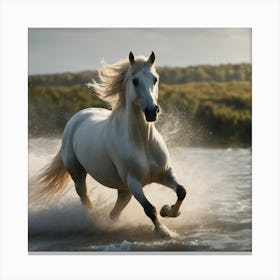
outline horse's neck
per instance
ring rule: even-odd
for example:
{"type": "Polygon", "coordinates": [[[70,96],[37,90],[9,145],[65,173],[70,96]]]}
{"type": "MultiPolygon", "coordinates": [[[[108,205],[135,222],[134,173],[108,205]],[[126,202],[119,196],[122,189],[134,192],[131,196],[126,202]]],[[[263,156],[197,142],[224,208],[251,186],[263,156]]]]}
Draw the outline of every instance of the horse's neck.
{"type": "Polygon", "coordinates": [[[125,123],[127,130],[128,133],[132,140],[136,143],[140,145],[148,145],[151,140],[152,140],[154,136],[154,132],[155,128],[153,123],[149,123],[145,121],[145,118],[143,113],[140,109],[140,108],[133,104],[127,104],[125,114],[125,123]]]}

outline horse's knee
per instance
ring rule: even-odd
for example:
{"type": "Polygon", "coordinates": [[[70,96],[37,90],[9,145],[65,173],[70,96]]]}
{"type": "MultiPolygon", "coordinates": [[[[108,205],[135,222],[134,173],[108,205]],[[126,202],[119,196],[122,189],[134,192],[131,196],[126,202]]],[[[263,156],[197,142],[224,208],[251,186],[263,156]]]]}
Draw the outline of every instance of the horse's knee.
{"type": "Polygon", "coordinates": [[[156,209],[152,204],[148,203],[147,202],[144,206],[144,210],[147,216],[153,221],[155,221],[157,218],[157,214],[156,209]]]}
{"type": "Polygon", "coordinates": [[[184,199],[185,197],[187,192],[186,191],[184,187],[180,185],[177,185],[176,189],[176,193],[179,201],[185,200],[184,199]]]}

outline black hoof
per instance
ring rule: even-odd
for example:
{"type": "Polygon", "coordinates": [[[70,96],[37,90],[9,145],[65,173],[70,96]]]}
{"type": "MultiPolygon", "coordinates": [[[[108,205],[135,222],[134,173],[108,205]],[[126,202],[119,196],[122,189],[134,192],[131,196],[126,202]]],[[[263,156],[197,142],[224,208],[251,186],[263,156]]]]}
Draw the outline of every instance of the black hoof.
{"type": "Polygon", "coordinates": [[[160,215],[163,217],[169,216],[168,215],[168,211],[172,208],[168,205],[164,205],[164,207],[163,205],[160,211],[160,215]]]}
{"type": "Polygon", "coordinates": [[[175,206],[174,205],[170,206],[169,205],[165,205],[161,208],[160,215],[163,217],[170,217],[174,218],[179,216],[181,213],[179,212],[175,212],[175,214],[173,209],[171,209],[175,206]]]}

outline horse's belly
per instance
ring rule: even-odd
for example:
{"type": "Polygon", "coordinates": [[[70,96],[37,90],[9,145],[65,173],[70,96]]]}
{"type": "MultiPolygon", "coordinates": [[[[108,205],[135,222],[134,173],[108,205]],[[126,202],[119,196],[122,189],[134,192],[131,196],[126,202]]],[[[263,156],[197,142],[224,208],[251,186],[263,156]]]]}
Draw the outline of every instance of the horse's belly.
{"type": "Polygon", "coordinates": [[[98,163],[93,164],[87,168],[87,172],[97,181],[101,184],[108,187],[118,189],[127,187],[122,180],[119,175],[115,166],[110,162],[103,159],[104,160],[98,160],[98,163]]]}

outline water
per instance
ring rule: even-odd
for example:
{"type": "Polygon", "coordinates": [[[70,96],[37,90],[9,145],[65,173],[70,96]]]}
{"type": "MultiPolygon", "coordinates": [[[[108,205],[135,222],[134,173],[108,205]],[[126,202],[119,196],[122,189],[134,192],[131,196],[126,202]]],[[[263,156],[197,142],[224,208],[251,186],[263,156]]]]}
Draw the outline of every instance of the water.
{"type": "MultiPolygon", "coordinates": [[[[82,206],[71,182],[67,188],[66,192],[47,201],[39,201],[32,198],[37,186],[33,176],[56,154],[60,145],[60,140],[51,138],[30,138],[29,143],[29,195],[29,251],[57,251],[61,252],[76,251],[157,251],[213,252],[217,251],[234,252],[247,252],[252,250],[251,179],[251,149],[225,149],[185,148],[179,147],[170,149],[172,166],[180,183],[186,187],[188,193],[181,209],[181,215],[176,218],[159,218],[174,234],[174,239],[161,239],[154,233],[152,224],[145,214],[139,203],[133,198],[121,215],[118,221],[112,222],[109,218],[110,211],[116,199],[117,191],[100,185],[88,176],[87,181],[91,199],[95,209],[91,214],[82,206]]],[[[173,204],[176,200],[176,194],[165,187],[153,184],[144,188],[145,193],[150,201],[160,210],[161,206],[165,204],[173,204]]]]}

